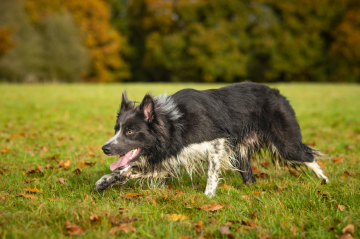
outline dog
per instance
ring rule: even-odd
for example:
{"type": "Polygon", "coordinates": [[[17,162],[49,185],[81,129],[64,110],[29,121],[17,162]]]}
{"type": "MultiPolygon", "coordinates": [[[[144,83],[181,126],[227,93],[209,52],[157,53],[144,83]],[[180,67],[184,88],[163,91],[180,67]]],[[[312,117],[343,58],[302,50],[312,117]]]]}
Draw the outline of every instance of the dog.
{"type": "Polygon", "coordinates": [[[117,161],[111,164],[110,168],[113,173],[104,176],[96,182],[95,190],[101,191],[115,184],[124,185],[128,180],[135,179],[155,181],[164,183],[168,178],[181,176],[181,168],[185,168],[190,177],[201,169],[204,162],[208,163],[206,188],[204,193],[210,197],[215,196],[221,170],[237,170],[241,174],[244,184],[256,182],[251,165],[252,155],[264,149],[270,152],[272,160],[275,164],[282,163],[293,166],[304,164],[313,171],[320,178],[329,181],[314,158],[324,156],[321,152],[313,149],[303,143],[300,128],[293,109],[288,100],[275,89],[260,84],[248,82],[229,85],[218,89],[212,89],[201,91],[193,89],[184,89],[170,96],[162,95],[156,97],[146,94],[141,103],[137,106],[127,98],[125,91],[122,95],[122,99],[115,126],[115,135],[106,142],[102,148],[103,152],[109,156],[120,156],[117,161]]]}

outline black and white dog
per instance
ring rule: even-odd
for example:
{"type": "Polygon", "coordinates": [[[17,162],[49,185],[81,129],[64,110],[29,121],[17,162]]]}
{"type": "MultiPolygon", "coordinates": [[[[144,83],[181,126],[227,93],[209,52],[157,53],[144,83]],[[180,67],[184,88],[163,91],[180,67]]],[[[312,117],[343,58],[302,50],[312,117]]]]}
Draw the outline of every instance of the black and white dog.
{"type": "Polygon", "coordinates": [[[131,179],[145,179],[165,181],[172,176],[179,176],[180,168],[184,167],[190,176],[197,171],[203,162],[208,162],[207,183],[204,193],[209,196],[215,195],[221,169],[237,169],[242,176],[244,183],[252,183],[256,181],[251,168],[251,155],[264,148],[270,151],[274,163],[283,162],[291,165],[304,164],[314,171],[317,176],[328,181],[315,159],[316,156],[322,156],[321,152],[317,151],[302,143],[302,135],[293,109],[285,97],[276,90],[264,85],[248,82],[230,85],[219,89],[200,91],[192,89],[184,89],[170,96],[161,96],[153,97],[147,93],[139,106],[135,107],[133,102],[129,101],[124,93],[115,126],[115,134],[102,148],[105,154],[111,156],[120,155],[119,159],[110,166],[112,173],[104,176],[96,182],[95,189],[99,191],[104,190],[114,184],[124,184],[131,179]]]}

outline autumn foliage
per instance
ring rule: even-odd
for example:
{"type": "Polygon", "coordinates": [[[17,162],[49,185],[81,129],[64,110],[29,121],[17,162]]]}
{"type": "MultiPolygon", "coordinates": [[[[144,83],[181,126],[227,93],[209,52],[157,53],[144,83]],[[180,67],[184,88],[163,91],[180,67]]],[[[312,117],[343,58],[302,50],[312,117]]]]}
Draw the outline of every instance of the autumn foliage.
{"type": "Polygon", "coordinates": [[[75,0],[14,0],[11,5],[0,0],[0,79],[7,80],[24,81],[30,79],[40,80],[102,82],[125,81],[166,81],[235,82],[245,80],[264,82],[283,81],[360,82],[360,52],[357,47],[360,40],[360,3],[356,0],[333,1],[329,0],[304,0],[296,1],[280,0],[230,1],[214,0],[210,1],[202,0],[195,1],[185,0],[140,0],[136,1],[94,0],[85,1],[75,0]]]}

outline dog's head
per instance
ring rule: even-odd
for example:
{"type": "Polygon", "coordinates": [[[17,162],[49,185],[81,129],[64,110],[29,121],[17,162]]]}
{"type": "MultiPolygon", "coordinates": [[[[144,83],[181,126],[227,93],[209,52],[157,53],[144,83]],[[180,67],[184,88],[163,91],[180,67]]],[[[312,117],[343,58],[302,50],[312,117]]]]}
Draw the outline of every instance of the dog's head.
{"type": "Polygon", "coordinates": [[[156,123],[155,104],[153,98],[148,94],[146,94],[140,105],[134,108],[134,103],[128,100],[125,91],[122,95],[122,100],[115,126],[115,135],[105,143],[102,149],[105,154],[109,156],[119,156],[119,159],[115,162],[111,164],[110,168],[112,171],[132,164],[143,154],[150,149],[152,145],[156,144],[156,137],[151,133],[152,125],[156,123]]]}

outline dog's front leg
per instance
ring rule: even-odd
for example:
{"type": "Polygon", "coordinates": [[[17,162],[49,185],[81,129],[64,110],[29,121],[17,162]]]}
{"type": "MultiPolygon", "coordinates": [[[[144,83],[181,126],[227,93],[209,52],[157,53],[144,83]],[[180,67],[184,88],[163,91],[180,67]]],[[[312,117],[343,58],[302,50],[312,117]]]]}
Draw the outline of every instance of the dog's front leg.
{"type": "Polygon", "coordinates": [[[214,149],[209,152],[208,165],[207,186],[206,184],[205,194],[210,197],[211,197],[215,196],[217,187],[218,185],[219,178],[220,164],[221,155],[222,151],[221,146],[221,142],[215,142],[213,146],[214,146],[214,149]]]}
{"type": "Polygon", "coordinates": [[[116,184],[124,185],[126,182],[127,181],[125,177],[121,176],[118,172],[116,172],[102,176],[96,183],[95,186],[95,190],[97,191],[101,191],[105,190],[109,187],[116,184]]]}
{"type": "Polygon", "coordinates": [[[133,170],[134,172],[133,168],[129,167],[122,170],[118,170],[110,174],[105,175],[100,178],[96,183],[95,186],[95,190],[100,191],[106,190],[109,187],[116,184],[123,185],[125,185],[128,180],[130,179],[129,174],[130,176],[133,170]]]}

